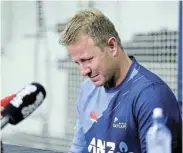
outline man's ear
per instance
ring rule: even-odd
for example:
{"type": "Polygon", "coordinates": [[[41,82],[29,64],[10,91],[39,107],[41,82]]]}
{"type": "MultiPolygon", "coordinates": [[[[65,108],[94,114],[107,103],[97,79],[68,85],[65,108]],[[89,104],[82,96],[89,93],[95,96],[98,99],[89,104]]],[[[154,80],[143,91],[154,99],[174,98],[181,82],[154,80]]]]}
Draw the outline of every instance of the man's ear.
{"type": "Polygon", "coordinates": [[[113,56],[116,56],[117,54],[117,41],[115,37],[110,37],[108,40],[108,46],[113,56]]]}

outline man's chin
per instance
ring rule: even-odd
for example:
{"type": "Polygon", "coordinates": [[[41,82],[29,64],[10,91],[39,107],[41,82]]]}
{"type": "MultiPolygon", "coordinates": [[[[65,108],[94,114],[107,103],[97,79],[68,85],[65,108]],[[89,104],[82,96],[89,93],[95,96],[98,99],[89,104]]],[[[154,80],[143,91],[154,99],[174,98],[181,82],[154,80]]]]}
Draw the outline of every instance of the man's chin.
{"type": "Polygon", "coordinates": [[[99,81],[95,81],[95,83],[93,80],[94,85],[97,87],[103,86],[105,84],[99,81]]]}

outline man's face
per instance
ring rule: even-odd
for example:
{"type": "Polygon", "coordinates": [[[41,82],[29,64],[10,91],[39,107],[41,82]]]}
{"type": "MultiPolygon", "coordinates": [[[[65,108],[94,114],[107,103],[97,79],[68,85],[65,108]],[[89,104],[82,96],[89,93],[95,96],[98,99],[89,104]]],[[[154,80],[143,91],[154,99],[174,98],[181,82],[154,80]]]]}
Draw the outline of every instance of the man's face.
{"type": "Polygon", "coordinates": [[[76,42],[72,43],[67,46],[68,51],[71,56],[73,61],[78,64],[80,70],[80,74],[83,76],[88,76],[96,86],[100,86],[105,84],[107,82],[113,77],[115,69],[115,61],[113,57],[109,47],[105,47],[102,51],[98,46],[96,46],[92,38],[91,37],[82,35],[82,36],[79,37],[76,42]]]}

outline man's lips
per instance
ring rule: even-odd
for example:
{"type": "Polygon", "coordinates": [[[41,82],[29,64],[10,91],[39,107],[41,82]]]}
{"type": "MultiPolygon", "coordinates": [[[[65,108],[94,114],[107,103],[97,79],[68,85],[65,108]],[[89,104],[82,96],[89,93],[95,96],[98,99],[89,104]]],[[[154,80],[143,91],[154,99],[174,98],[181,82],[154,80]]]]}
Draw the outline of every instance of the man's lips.
{"type": "Polygon", "coordinates": [[[90,78],[94,78],[98,76],[98,74],[96,75],[90,77],[90,78]]]}
{"type": "Polygon", "coordinates": [[[90,77],[92,81],[97,81],[98,77],[97,79],[98,75],[96,75],[91,77],[90,77]]]}

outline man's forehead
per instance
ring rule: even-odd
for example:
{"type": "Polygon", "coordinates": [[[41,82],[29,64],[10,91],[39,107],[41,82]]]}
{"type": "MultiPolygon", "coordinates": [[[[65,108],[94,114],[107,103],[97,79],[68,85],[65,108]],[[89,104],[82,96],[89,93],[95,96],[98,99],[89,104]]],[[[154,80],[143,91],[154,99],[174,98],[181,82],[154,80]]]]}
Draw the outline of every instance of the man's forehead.
{"type": "Polygon", "coordinates": [[[94,46],[94,43],[92,38],[88,36],[80,36],[79,38],[78,36],[76,41],[72,43],[67,46],[68,51],[72,54],[72,52],[78,52],[80,53],[89,52],[90,49],[92,49],[90,48],[94,46]]]}

